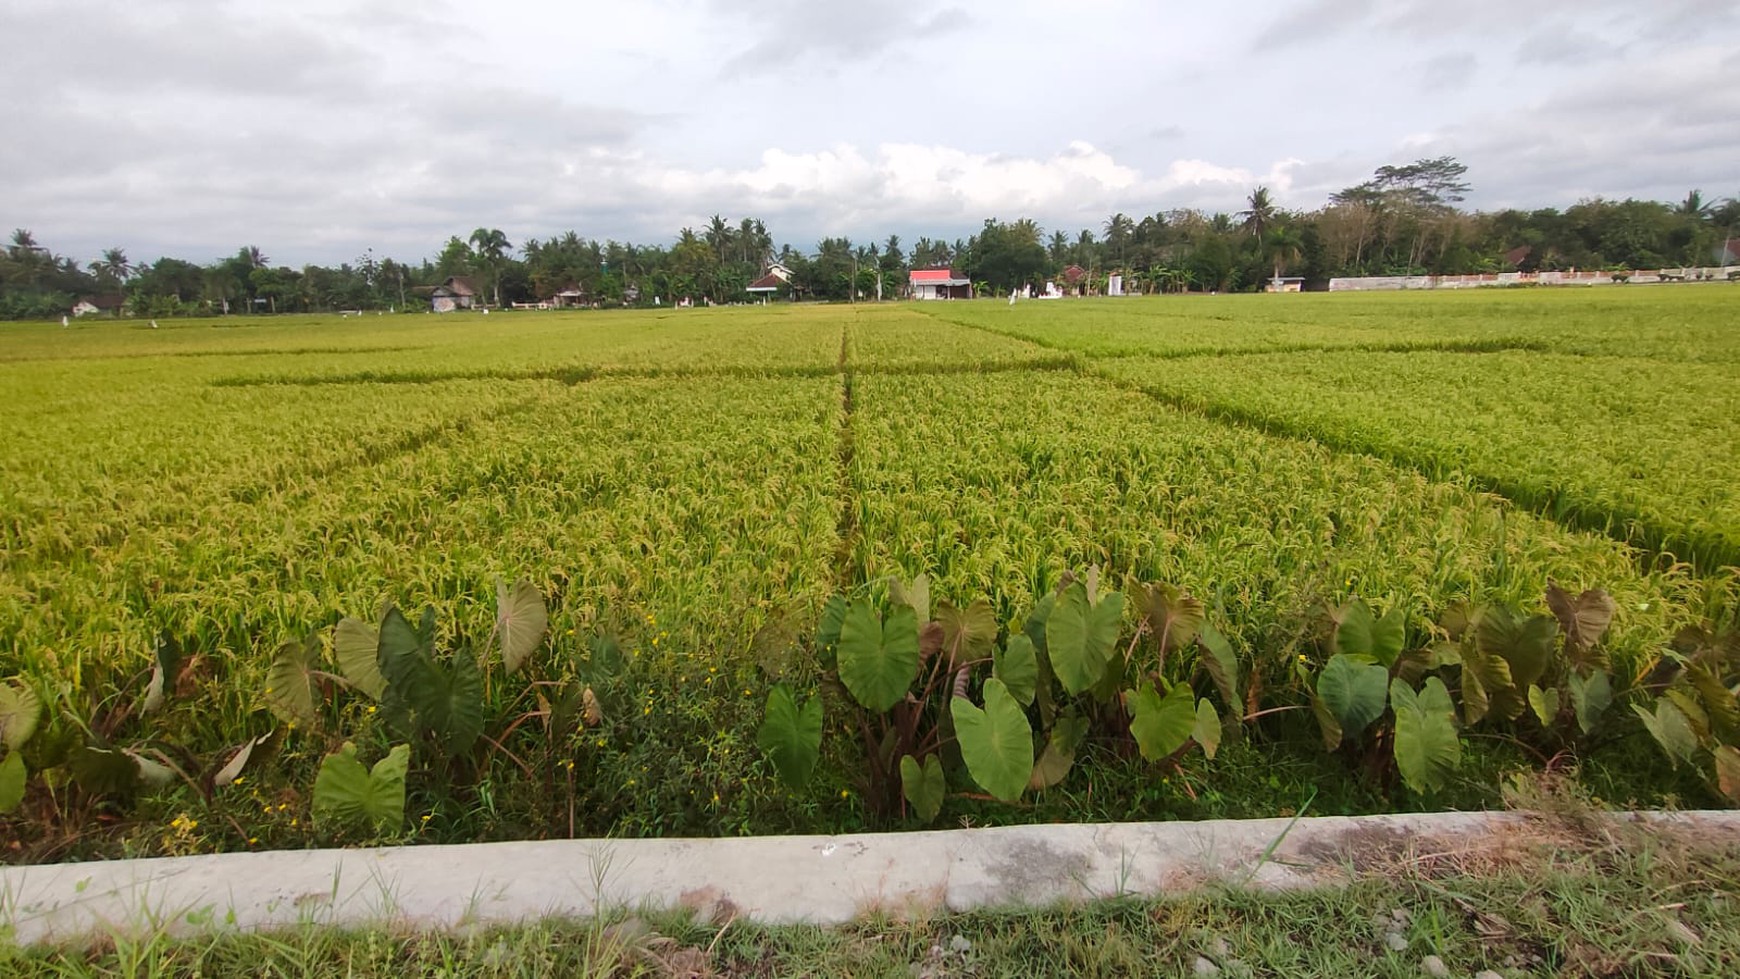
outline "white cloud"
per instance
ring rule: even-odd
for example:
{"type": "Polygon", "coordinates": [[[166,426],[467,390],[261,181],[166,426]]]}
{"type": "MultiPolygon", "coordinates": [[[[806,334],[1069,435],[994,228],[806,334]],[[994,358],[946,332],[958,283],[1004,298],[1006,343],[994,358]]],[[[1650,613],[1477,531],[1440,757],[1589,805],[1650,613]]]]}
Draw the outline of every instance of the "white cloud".
{"type": "Polygon", "coordinates": [[[1689,185],[1726,195],[1740,147],[1735,85],[1740,11],[1730,0],[1668,0],[1647,11],[1619,0],[1520,11],[1510,0],[1426,1],[1313,0],[1280,8],[1255,0],[1187,8],[1129,0],[1084,0],[1065,11],[1041,0],[953,0],[921,9],[887,0],[647,0],[634,3],[493,0],[486,17],[462,4],[400,0],[305,0],[293,6],[202,0],[13,0],[0,6],[12,85],[0,97],[1,227],[28,227],[56,250],[86,258],[113,244],[142,259],[163,251],[203,261],[255,242],[281,262],[348,260],[369,247],[407,259],[432,254],[446,237],[488,223],[519,239],[573,228],[588,236],[659,242],[713,214],[761,216],[779,239],[969,234],[985,217],[1026,217],[1066,230],[1175,207],[1235,210],[1259,183],[1289,207],[1312,207],[1382,164],[1451,152],[1469,163],[1473,205],[1565,206],[1582,193],[1682,196],[1689,185]]]}

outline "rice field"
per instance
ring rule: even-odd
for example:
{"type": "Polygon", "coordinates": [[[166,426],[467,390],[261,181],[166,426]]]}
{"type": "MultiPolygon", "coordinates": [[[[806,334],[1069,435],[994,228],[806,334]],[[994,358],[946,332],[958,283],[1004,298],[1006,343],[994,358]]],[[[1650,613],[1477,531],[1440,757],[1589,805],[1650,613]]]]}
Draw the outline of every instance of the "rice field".
{"type": "MultiPolygon", "coordinates": [[[[829,789],[808,800],[772,789],[753,736],[770,683],[813,654],[807,639],[829,595],[927,574],[934,597],[961,605],[985,597],[1002,622],[1015,622],[1070,571],[1176,584],[1199,598],[1280,707],[1298,703],[1297,660],[1319,654],[1324,613],[1355,598],[1406,611],[1408,635],[1428,640],[1453,602],[1537,603],[1546,582],[1610,591],[1619,610],[1606,642],[1621,677],[1650,668],[1682,626],[1726,614],[1740,545],[1740,288],[1709,287],[1401,296],[1245,296],[393,317],[240,319],[0,328],[0,407],[11,422],[0,445],[0,676],[33,691],[61,742],[158,745],[191,773],[278,726],[262,697],[279,646],[347,617],[432,605],[446,642],[491,634],[496,579],[529,579],[548,600],[550,633],[538,656],[552,676],[582,666],[607,634],[635,663],[602,700],[606,722],[562,747],[565,813],[530,799],[557,784],[503,740],[486,764],[488,791],[422,783],[422,832],[443,840],[581,833],[725,833],[854,826],[852,760],[828,758],[829,789]],[[167,640],[195,663],[149,723],[127,707],[167,640]]],[[[319,841],[297,817],[316,761],[348,736],[367,741],[372,707],[335,705],[331,729],[289,736],[241,802],[172,782],[128,800],[127,849],[175,853],[170,816],[209,807],[254,813],[205,846],[319,841]]],[[[28,802],[0,825],[33,842],[64,834],[72,813],[48,764],[28,754],[28,802]]],[[[1171,810],[1151,793],[1120,790],[1110,810],[1124,819],[1171,810]]],[[[1058,801],[985,819],[1079,816],[1066,782],[1058,801]]],[[[487,697],[505,719],[535,702],[491,687],[487,697]]]]}

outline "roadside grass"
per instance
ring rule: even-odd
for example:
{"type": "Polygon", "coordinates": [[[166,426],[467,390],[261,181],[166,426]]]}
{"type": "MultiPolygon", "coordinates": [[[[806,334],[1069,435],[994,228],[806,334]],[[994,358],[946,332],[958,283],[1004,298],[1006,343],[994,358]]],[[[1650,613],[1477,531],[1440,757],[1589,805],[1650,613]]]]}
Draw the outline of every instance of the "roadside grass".
{"type": "Polygon", "coordinates": [[[1513,800],[1534,815],[1518,827],[1448,852],[1425,852],[1411,843],[1373,848],[1357,857],[1346,885],[1277,895],[1215,883],[1172,897],[902,918],[871,916],[844,927],[763,926],[732,918],[705,920],[674,913],[618,914],[606,921],[542,921],[518,926],[441,932],[379,927],[351,931],[312,926],[274,933],[104,939],[89,945],[0,950],[0,966],[14,976],[517,976],[991,976],[1016,975],[1378,976],[1473,976],[1487,969],[1501,976],[1727,976],[1740,969],[1740,837],[1731,831],[1600,818],[1580,796],[1529,787],[1513,800]]]}

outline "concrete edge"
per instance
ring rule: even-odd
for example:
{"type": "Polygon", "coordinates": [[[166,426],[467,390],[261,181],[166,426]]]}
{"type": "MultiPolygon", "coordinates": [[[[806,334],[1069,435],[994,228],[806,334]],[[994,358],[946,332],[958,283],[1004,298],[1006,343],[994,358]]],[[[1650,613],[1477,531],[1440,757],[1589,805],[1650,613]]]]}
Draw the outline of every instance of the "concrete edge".
{"type": "MultiPolygon", "coordinates": [[[[1279,890],[1338,885],[1357,869],[1390,859],[1452,852],[1534,818],[1519,813],[1442,813],[1189,822],[1043,825],[900,833],[710,839],[571,840],[366,849],[257,852],[0,868],[0,922],[20,945],[107,935],[178,935],[316,925],[351,928],[458,929],[555,917],[589,917],[600,910],[687,908],[717,922],[733,916],[765,923],[841,924],[876,912],[902,915],[1179,893],[1207,885],[1279,890]]],[[[1740,836],[1740,811],[1610,814],[1613,819],[1682,825],[1740,836]]]]}

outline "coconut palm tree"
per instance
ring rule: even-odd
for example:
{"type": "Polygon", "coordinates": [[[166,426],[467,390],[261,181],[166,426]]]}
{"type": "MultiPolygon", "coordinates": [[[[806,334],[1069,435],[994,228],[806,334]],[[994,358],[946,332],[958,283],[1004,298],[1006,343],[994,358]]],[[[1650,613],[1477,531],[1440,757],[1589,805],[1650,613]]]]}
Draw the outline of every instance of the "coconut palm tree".
{"type": "Polygon", "coordinates": [[[1716,208],[1715,204],[1704,200],[1700,189],[1694,189],[1689,192],[1684,200],[1675,208],[1674,213],[1679,216],[1690,219],[1694,223],[1701,223],[1710,217],[1716,208]]]}
{"type": "Polygon", "coordinates": [[[1280,280],[1284,267],[1298,260],[1302,253],[1303,242],[1299,234],[1295,229],[1283,226],[1272,227],[1263,245],[1274,267],[1274,280],[1280,280]]]}
{"type": "Polygon", "coordinates": [[[100,260],[90,263],[88,267],[90,272],[97,277],[104,286],[120,292],[135,269],[128,260],[123,249],[116,247],[104,250],[100,260]]]}
{"type": "Polygon", "coordinates": [[[495,306],[500,307],[500,265],[512,247],[504,233],[498,229],[480,228],[474,230],[469,239],[475,251],[484,264],[493,272],[494,296],[495,306]]]}
{"type": "Polygon", "coordinates": [[[1248,208],[1237,213],[1243,220],[1242,227],[1260,242],[1264,240],[1265,233],[1274,223],[1277,217],[1277,210],[1266,186],[1257,186],[1248,197],[1248,208]]]}

